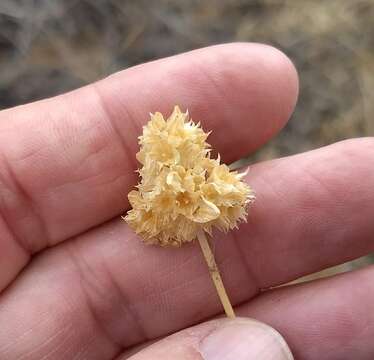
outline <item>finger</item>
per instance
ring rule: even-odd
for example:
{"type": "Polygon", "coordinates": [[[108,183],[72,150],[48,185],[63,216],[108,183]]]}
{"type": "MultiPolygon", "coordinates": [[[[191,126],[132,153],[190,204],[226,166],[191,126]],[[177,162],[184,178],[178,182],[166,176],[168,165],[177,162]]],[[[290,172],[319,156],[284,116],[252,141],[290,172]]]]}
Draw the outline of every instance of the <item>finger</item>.
{"type": "Polygon", "coordinates": [[[254,317],[271,325],[281,332],[289,344],[296,359],[311,360],[347,360],[351,359],[372,360],[374,355],[374,265],[360,270],[321,280],[294,286],[285,287],[269,291],[240,308],[239,314],[254,317]]]}
{"type": "MultiPolygon", "coordinates": [[[[60,331],[48,345],[53,346],[60,341],[71,341],[71,348],[85,344],[89,353],[96,354],[98,346],[110,358],[119,348],[126,347],[165,335],[201,321],[222,311],[203,258],[196,243],[176,250],[143,245],[122,221],[112,222],[42,254],[4,295],[0,302],[0,322],[13,326],[21,324],[11,336],[18,348],[24,350],[39,346],[38,339],[50,339],[51,331],[38,325],[41,321],[52,321],[60,331]],[[72,325],[81,336],[71,336],[69,329],[72,325]],[[25,316],[21,309],[33,308],[34,312],[25,316]],[[42,311],[54,308],[54,313],[42,311]]],[[[372,217],[374,204],[371,185],[374,181],[372,149],[373,139],[361,139],[341,143],[304,154],[253,166],[249,180],[255,181],[258,199],[248,218],[256,218],[257,224],[241,226],[241,231],[225,235],[216,234],[215,251],[224,282],[233,304],[242,303],[258,294],[259,289],[290,281],[301,276],[371,252],[374,248],[372,217]],[[269,218],[280,220],[281,224],[270,222],[269,218]],[[287,194],[287,202],[280,204],[287,194]],[[318,178],[320,182],[313,182],[312,178],[318,178]],[[331,189],[328,196],[324,189],[331,189]]],[[[10,339],[5,337],[2,344],[10,344],[10,339]]]]}
{"type": "Polygon", "coordinates": [[[244,318],[238,318],[234,320],[221,319],[198,325],[168,337],[154,344],[132,356],[129,358],[126,353],[119,357],[118,360],[130,359],[131,360],[193,360],[245,360],[250,359],[273,360],[292,360],[293,358],[289,348],[280,334],[270,327],[262,323],[244,318]]]}
{"type": "Polygon", "coordinates": [[[374,178],[374,138],[363,138],[344,141],[313,151],[291,157],[263,163],[256,166],[248,180],[257,191],[257,201],[247,223],[242,226],[239,232],[231,232],[232,237],[237,240],[243,256],[260,289],[282,284],[304,275],[366,255],[374,250],[374,223],[372,219],[374,212],[374,194],[373,190],[374,178]],[[271,267],[267,262],[271,258],[271,267]]]}
{"type": "MultiPolygon", "coordinates": [[[[297,92],[297,75],[291,62],[279,51],[268,46],[256,44],[233,44],[211,47],[135,67],[114,75],[98,83],[58,97],[0,112],[0,214],[7,226],[0,224],[0,239],[5,231],[11,232],[15,241],[28,252],[33,253],[105,221],[124,211],[127,203],[126,196],[135,183],[137,140],[142,125],[148,120],[150,111],[161,111],[167,115],[175,104],[181,105],[182,109],[188,109],[196,121],[200,120],[206,130],[213,130],[210,140],[215,149],[221,153],[224,160],[231,161],[252,151],[265,142],[285,124],[295,104],[297,92]]],[[[0,289],[18,272],[20,266],[15,266],[1,278],[0,289]]],[[[5,249],[5,255],[14,251],[5,249]]]]}
{"type": "MultiPolygon", "coordinates": [[[[372,340],[374,335],[374,319],[373,310],[374,288],[373,284],[374,274],[374,265],[361,270],[307,283],[279,288],[268,291],[236,309],[237,313],[243,316],[250,316],[270,324],[284,334],[297,359],[310,360],[318,359],[323,360],[373,359],[374,345],[372,340]]],[[[132,359],[142,359],[141,355],[151,354],[153,350],[156,355],[159,348],[162,355],[163,346],[156,345],[144,350],[132,359]]],[[[196,343],[192,337],[187,346],[181,344],[181,350],[193,348],[200,338],[198,333],[196,343]]],[[[199,326],[187,333],[193,337],[199,326]]],[[[168,338],[160,343],[166,345],[168,338]]],[[[171,340],[171,349],[175,343],[171,340]]],[[[258,339],[257,334],[253,342],[258,339]]],[[[185,339],[190,337],[184,334],[185,339]]],[[[204,328],[210,322],[203,325],[204,328]]],[[[178,339],[180,334],[175,335],[178,339]]],[[[222,338],[221,343],[225,343],[222,338]]]]}

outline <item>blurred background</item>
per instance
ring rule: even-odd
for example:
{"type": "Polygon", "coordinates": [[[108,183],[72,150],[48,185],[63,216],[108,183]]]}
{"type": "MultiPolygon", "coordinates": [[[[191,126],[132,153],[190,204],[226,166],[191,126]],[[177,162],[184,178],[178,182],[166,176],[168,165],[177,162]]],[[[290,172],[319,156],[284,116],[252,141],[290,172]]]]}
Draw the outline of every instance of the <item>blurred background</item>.
{"type": "MultiPolygon", "coordinates": [[[[300,96],[295,113],[284,131],[250,159],[255,161],[301,152],[351,137],[374,135],[374,7],[374,0],[265,0],[261,1],[229,0],[151,1],[99,0],[0,0],[0,109],[9,107],[65,92],[103,77],[113,72],[142,62],[217,43],[236,41],[249,41],[262,42],[276,46],[285,52],[294,62],[300,75],[300,96]]],[[[359,264],[368,262],[367,258],[359,261],[359,264]]]]}

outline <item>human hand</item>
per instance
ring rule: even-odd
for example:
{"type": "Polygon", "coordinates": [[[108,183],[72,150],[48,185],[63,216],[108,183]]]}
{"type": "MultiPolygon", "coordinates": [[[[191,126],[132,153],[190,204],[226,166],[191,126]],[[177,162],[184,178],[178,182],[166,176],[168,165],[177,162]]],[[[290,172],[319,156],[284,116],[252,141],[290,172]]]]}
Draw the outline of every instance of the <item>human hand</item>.
{"type": "MultiPolygon", "coordinates": [[[[261,146],[283,127],[293,109],[298,94],[297,75],[291,62],[278,50],[258,44],[232,44],[203,49],[131,68],[97,83],[58,97],[3,111],[0,118],[0,360],[45,359],[124,359],[149,342],[177,331],[181,332],[146,348],[131,358],[136,360],[162,359],[287,359],[290,355],[280,335],[264,325],[246,319],[205,321],[221,312],[221,307],[198,247],[192,244],[179,249],[168,249],[144,245],[118,216],[126,209],[126,195],[136,182],[136,163],[137,139],[150,111],[170,112],[175,103],[188,110],[194,119],[202,122],[205,130],[214,130],[209,140],[225,162],[232,162],[261,146]]],[[[248,223],[226,235],[216,234],[215,253],[229,294],[239,316],[255,318],[276,328],[285,338],[297,359],[372,359],[374,355],[374,267],[324,280],[262,291],[324,268],[367,254],[374,249],[374,155],[374,139],[368,138],[346,141],[303,154],[252,165],[248,180],[256,191],[257,201],[250,211],[248,223]]]]}

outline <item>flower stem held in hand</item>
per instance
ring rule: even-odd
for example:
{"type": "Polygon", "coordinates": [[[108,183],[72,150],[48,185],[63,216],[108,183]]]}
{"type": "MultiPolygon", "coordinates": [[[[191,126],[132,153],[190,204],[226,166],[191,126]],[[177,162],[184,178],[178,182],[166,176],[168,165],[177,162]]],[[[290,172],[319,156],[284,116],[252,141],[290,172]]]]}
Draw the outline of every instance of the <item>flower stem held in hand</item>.
{"type": "Polygon", "coordinates": [[[136,156],[142,166],[139,172],[141,180],[136,190],[131,191],[128,196],[132,208],[124,219],[146,243],[164,246],[180,246],[198,239],[216,289],[227,316],[234,319],[235,315],[222,281],[218,268],[205,233],[211,234],[214,228],[226,232],[237,227],[240,222],[246,221],[247,207],[255,198],[253,191],[242,179],[245,174],[230,171],[229,167],[221,162],[219,155],[216,159],[211,157],[211,146],[205,141],[210,134],[203,131],[199,123],[193,123],[187,112],[183,114],[177,105],[172,113],[166,120],[161,113],[151,114],[151,119],[143,129],[143,133],[139,138],[140,149],[136,156]]]}
{"type": "Polygon", "coordinates": [[[231,318],[235,318],[235,314],[232,306],[224,286],[218,267],[215,260],[214,255],[210,247],[208,239],[203,231],[199,231],[197,235],[200,246],[209,269],[210,274],[217,291],[219,297],[222,304],[227,317],[231,318]]]}

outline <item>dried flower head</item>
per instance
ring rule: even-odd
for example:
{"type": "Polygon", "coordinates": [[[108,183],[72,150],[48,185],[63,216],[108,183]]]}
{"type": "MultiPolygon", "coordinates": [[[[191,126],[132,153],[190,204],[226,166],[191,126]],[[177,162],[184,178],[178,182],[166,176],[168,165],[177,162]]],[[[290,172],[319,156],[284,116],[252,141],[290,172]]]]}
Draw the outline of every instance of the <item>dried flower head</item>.
{"type": "Polygon", "coordinates": [[[246,206],[254,200],[254,194],[250,187],[241,180],[244,175],[230,170],[225,164],[221,164],[219,159],[210,159],[210,146],[206,141],[208,134],[201,129],[200,124],[196,124],[189,120],[188,112],[184,113],[176,106],[170,117],[166,121],[161,113],[151,114],[151,119],[143,129],[143,135],[139,137],[140,150],[136,156],[142,167],[139,171],[141,181],[136,190],[130,192],[128,196],[132,208],[125,218],[126,222],[148,243],[164,245],[180,245],[195,239],[200,228],[211,235],[213,226],[223,231],[235,228],[240,221],[245,221],[247,215],[246,206]]]}

